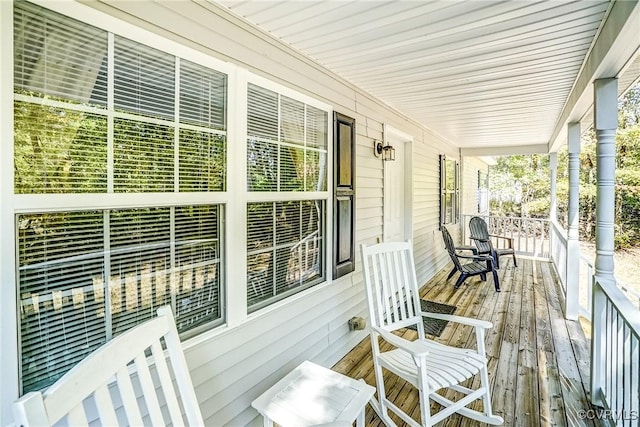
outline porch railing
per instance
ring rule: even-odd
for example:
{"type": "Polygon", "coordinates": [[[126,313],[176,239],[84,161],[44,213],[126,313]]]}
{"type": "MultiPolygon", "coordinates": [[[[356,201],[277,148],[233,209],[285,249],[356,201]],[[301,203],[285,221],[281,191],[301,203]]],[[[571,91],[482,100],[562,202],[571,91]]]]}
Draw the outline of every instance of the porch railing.
{"type": "Polygon", "coordinates": [[[550,250],[550,222],[548,219],[517,217],[491,216],[474,214],[462,214],[462,235],[464,243],[468,241],[469,233],[468,223],[472,216],[481,216],[487,223],[489,233],[512,238],[514,247],[517,254],[531,256],[541,258],[549,258],[550,250]]]}
{"type": "Polygon", "coordinates": [[[566,296],[567,284],[567,256],[568,252],[567,248],[568,246],[567,233],[562,226],[555,221],[550,221],[550,258],[555,265],[563,290],[566,296]]]}
{"type": "MultiPolygon", "coordinates": [[[[580,286],[579,290],[580,298],[580,314],[590,320],[593,297],[592,299],[592,282],[595,271],[594,265],[592,260],[586,256],[581,254],[580,259],[580,286]]],[[[640,312],[640,293],[627,284],[619,280],[616,281],[616,286],[622,293],[632,304],[636,310],[640,312]]]]}
{"type": "MultiPolygon", "coordinates": [[[[608,419],[611,425],[620,426],[636,426],[640,417],[640,293],[624,283],[614,280],[607,282],[594,280],[595,269],[592,260],[581,254],[579,272],[579,314],[591,321],[593,342],[591,395],[593,403],[604,408],[603,412],[596,414],[599,418],[608,419]]],[[[481,216],[487,221],[490,233],[512,237],[517,254],[550,259],[556,267],[565,295],[568,274],[577,274],[567,271],[567,232],[556,222],[542,219],[481,216]]],[[[468,240],[468,221],[473,215],[463,215],[463,242],[468,240]]]]}
{"type": "Polygon", "coordinates": [[[640,312],[624,294],[621,288],[613,281],[601,281],[594,278],[593,293],[593,314],[592,318],[593,340],[591,396],[593,403],[604,408],[604,414],[615,426],[626,426],[637,425],[640,414],[640,312]]]}

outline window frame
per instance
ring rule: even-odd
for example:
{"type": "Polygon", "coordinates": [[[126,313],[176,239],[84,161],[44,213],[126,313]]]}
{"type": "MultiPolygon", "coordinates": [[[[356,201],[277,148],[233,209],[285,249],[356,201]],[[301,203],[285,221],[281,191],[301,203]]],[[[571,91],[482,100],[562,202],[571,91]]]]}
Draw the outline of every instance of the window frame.
{"type": "MultiPolygon", "coordinates": [[[[15,216],[28,213],[167,207],[198,205],[220,205],[222,210],[220,220],[220,239],[224,241],[221,254],[223,270],[220,303],[224,323],[193,333],[181,337],[195,343],[216,336],[271,311],[276,310],[331,283],[331,260],[332,236],[328,226],[333,219],[333,145],[333,129],[332,125],[333,107],[317,99],[251,72],[238,65],[220,60],[209,54],[204,53],[79,3],[71,2],[42,3],[44,8],[109,32],[109,43],[112,49],[116,34],[155,49],[227,74],[227,141],[226,164],[232,166],[234,172],[227,170],[225,191],[178,192],[179,184],[176,177],[173,191],[152,193],[115,193],[112,179],[106,193],[28,194],[15,194],[13,172],[7,175],[9,182],[3,181],[3,188],[10,196],[10,201],[2,204],[10,210],[9,231],[3,235],[14,245],[18,237],[15,216]],[[326,187],[325,191],[301,192],[284,192],[277,196],[263,192],[248,192],[246,175],[247,135],[247,85],[250,82],[327,112],[327,169],[326,187]],[[246,284],[246,203],[279,201],[277,200],[322,200],[326,206],[322,225],[325,241],[323,252],[324,280],[295,294],[297,298],[286,298],[251,313],[247,311],[246,286],[229,286],[230,283],[246,284]]],[[[15,351],[8,362],[19,365],[19,331],[9,347],[15,351]]],[[[13,93],[13,52],[5,52],[3,57],[11,71],[7,75],[12,76],[7,85],[13,93]]],[[[13,37],[13,6],[10,2],[9,14],[3,16],[9,34],[13,37]]],[[[3,128],[8,140],[13,141],[14,120],[7,120],[10,125],[3,128]]],[[[13,164],[14,154],[12,145],[2,152],[9,155],[7,163],[13,164]]],[[[16,283],[16,269],[11,268],[10,282],[16,283]]],[[[15,266],[18,261],[13,252],[11,260],[15,266]]],[[[13,98],[9,110],[13,112],[13,98]]],[[[17,301],[17,291],[12,300],[17,301]]],[[[107,112],[111,117],[117,114],[107,112]]]]}
{"type": "Polygon", "coordinates": [[[445,154],[439,156],[439,184],[440,193],[439,197],[440,215],[439,224],[440,228],[445,225],[458,224],[460,216],[460,165],[458,160],[453,158],[448,158],[445,154]],[[447,173],[448,165],[453,166],[453,188],[448,188],[447,185],[450,178],[447,173]],[[449,196],[451,203],[451,219],[447,213],[447,200],[449,196]]]}
{"type": "Polygon", "coordinates": [[[243,254],[244,271],[245,277],[244,298],[246,314],[249,319],[264,312],[277,309],[288,302],[289,297],[300,294],[306,291],[311,291],[319,286],[330,282],[331,274],[330,269],[330,252],[332,245],[332,236],[327,231],[332,219],[332,205],[333,167],[331,159],[333,155],[332,138],[332,125],[333,109],[330,105],[261,76],[250,72],[244,72],[238,82],[244,93],[242,106],[239,111],[243,112],[245,120],[242,126],[241,137],[244,141],[243,148],[242,178],[237,181],[238,186],[242,185],[244,196],[243,205],[244,213],[237,213],[245,218],[244,235],[245,250],[243,254]],[[327,113],[326,146],[326,152],[327,166],[325,191],[249,191],[246,167],[248,134],[247,129],[248,91],[249,84],[258,86],[265,89],[323,111],[327,113]],[[250,203],[268,203],[294,201],[309,201],[318,200],[324,202],[324,214],[320,228],[324,241],[322,252],[323,258],[321,262],[322,268],[322,280],[316,281],[291,293],[284,293],[282,298],[275,298],[268,303],[257,303],[252,309],[248,305],[248,289],[249,283],[246,277],[248,273],[246,243],[247,239],[246,234],[247,217],[246,208],[250,203]]]}
{"type": "MultiPolygon", "coordinates": [[[[108,211],[154,208],[166,208],[172,211],[181,207],[205,206],[218,205],[217,229],[220,252],[217,257],[220,268],[218,306],[220,317],[216,320],[181,333],[183,339],[215,329],[226,323],[225,313],[229,312],[226,291],[228,260],[226,256],[226,208],[232,198],[228,188],[221,191],[197,191],[181,192],[178,170],[179,164],[174,162],[173,188],[163,192],[115,192],[113,182],[113,148],[109,148],[108,183],[106,192],[80,193],[17,193],[14,175],[6,184],[11,195],[13,231],[8,236],[17,246],[19,237],[17,221],[20,215],[58,213],[84,211],[108,211]]],[[[207,55],[76,3],[56,3],[35,5],[107,32],[108,58],[112,62],[115,37],[122,37],[172,56],[177,70],[182,59],[226,75],[226,132],[210,128],[211,135],[225,134],[229,145],[230,113],[234,108],[229,101],[234,82],[236,67],[207,55]]],[[[112,101],[103,107],[74,103],[70,100],[59,101],[34,96],[16,95],[14,101],[27,101],[35,105],[67,108],[74,111],[100,114],[112,123],[119,118],[131,118],[146,123],[172,122],[174,131],[173,146],[177,150],[180,129],[192,129],[198,127],[184,122],[177,117],[170,119],[155,119],[126,112],[115,112],[112,101]]],[[[16,367],[22,372],[19,313],[16,313],[17,338],[15,343],[16,367]]],[[[17,269],[14,274],[16,310],[20,301],[20,284],[17,269]]],[[[11,79],[7,86],[15,94],[12,50],[11,71],[11,79]]],[[[10,22],[13,29],[15,5],[10,3],[10,22]]],[[[9,131],[14,142],[15,121],[11,120],[9,131]]],[[[229,156],[226,152],[224,163],[226,169],[229,162],[229,156]]],[[[173,217],[169,224],[173,231],[176,225],[173,217]]],[[[178,72],[174,77],[174,84],[181,79],[178,72]]],[[[15,162],[15,153],[11,148],[11,162],[15,162]]],[[[16,267],[19,261],[17,253],[13,260],[16,267]]],[[[225,171],[225,180],[229,182],[229,174],[225,171]]],[[[11,112],[16,107],[11,99],[11,112]]],[[[114,144],[114,137],[110,137],[110,144],[114,144]]],[[[105,283],[105,294],[110,287],[105,283]]],[[[17,385],[22,391],[22,381],[17,385]]],[[[175,97],[177,102],[179,95],[177,91],[175,97]]],[[[112,64],[109,73],[114,72],[112,64]]],[[[105,241],[109,240],[107,231],[105,241]]]]}
{"type": "Polygon", "coordinates": [[[478,200],[477,207],[477,213],[482,213],[480,214],[488,213],[489,209],[489,173],[482,170],[478,170],[477,195],[478,200]]]}

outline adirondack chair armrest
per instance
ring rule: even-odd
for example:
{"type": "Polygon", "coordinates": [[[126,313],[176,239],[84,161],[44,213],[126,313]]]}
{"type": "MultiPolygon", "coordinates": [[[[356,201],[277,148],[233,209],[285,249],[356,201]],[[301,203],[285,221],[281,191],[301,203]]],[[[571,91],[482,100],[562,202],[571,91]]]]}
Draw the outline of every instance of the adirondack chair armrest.
{"type": "Polygon", "coordinates": [[[490,241],[490,239],[487,239],[479,237],[475,237],[471,236],[472,237],[468,237],[472,240],[481,242],[486,243],[490,241]]]}
{"type": "Polygon", "coordinates": [[[471,259],[479,261],[491,261],[494,259],[490,256],[478,255],[470,255],[456,254],[457,258],[471,259]]]}
{"type": "Polygon", "coordinates": [[[489,329],[493,327],[492,323],[488,321],[477,319],[461,316],[440,313],[422,312],[420,314],[424,317],[449,321],[474,327],[484,329],[489,329]]]}
{"type": "Polygon", "coordinates": [[[494,238],[501,239],[508,241],[509,247],[510,248],[512,248],[513,244],[513,238],[511,237],[498,235],[490,234],[489,236],[494,238]]]}
{"type": "Polygon", "coordinates": [[[372,329],[381,336],[386,341],[396,347],[408,353],[414,357],[423,357],[428,355],[429,351],[418,341],[409,341],[381,328],[375,326],[371,326],[372,329]]]}

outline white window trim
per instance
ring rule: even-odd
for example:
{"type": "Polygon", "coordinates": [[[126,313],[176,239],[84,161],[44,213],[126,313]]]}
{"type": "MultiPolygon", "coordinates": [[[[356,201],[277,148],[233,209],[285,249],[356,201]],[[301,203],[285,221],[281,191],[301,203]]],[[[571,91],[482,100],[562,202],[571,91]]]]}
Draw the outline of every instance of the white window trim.
{"type": "Polygon", "coordinates": [[[16,256],[15,243],[16,233],[14,219],[14,185],[13,114],[14,104],[12,96],[5,96],[13,93],[14,78],[13,41],[13,1],[0,1],[0,94],[0,171],[0,197],[2,201],[0,213],[0,281],[1,297],[2,305],[0,309],[0,346],[3,350],[0,354],[0,384],[4,385],[0,389],[0,425],[10,425],[13,421],[10,403],[18,398],[18,368],[19,364],[18,337],[16,271],[16,256]]]}
{"type": "MultiPolygon", "coordinates": [[[[331,249],[333,245],[332,233],[328,231],[332,223],[333,201],[333,167],[331,159],[333,158],[333,128],[332,124],[333,108],[329,105],[295,90],[248,71],[244,71],[242,75],[246,79],[242,82],[238,82],[238,90],[242,90],[243,95],[237,99],[241,104],[240,109],[244,115],[236,117],[243,121],[242,133],[237,141],[242,142],[237,144],[243,147],[242,167],[243,173],[242,178],[243,186],[241,192],[245,198],[242,207],[243,212],[232,212],[229,208],[228,217],[244,215],[244,234],[242,252],[236,255],[244,267],[241,271],[245,276],[240,283],[244,284],[242,292],[242,298],[243,307],[237,306],[229,307],[243,314],[238,323],[258,317],[262,314],[271,312],[288,303],[292,303],[326,284],[332,283],[331,256],[331,249]],[[286,192],[247,192],[246,169],[246,143],[248,136],[247,128],[248,84],[253,84],[327,112],[327,186],[325,191],[315,192],[302,191],[286,192]],[[246,204],[256,202],[292,201],[310,200],[324,200],[326,211],[323,220],[323,224],[325,243],[325,281],[261,308],[251,313],[247,313],[246,264],[247,253],[246,248],[246,204]]],[[[239,297],[241,291],[235,290],[239,297]]],[[[236,324],[229,323],[229,327],[236,324]]]]}

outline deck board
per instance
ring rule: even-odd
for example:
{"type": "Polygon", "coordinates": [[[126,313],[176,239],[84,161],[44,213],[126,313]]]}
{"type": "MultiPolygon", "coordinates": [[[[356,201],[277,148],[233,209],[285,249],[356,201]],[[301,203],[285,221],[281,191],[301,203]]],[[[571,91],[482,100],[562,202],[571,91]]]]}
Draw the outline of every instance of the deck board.
{"type": "MultiPolygon", "coordinates": [[[[421,288],[421,298],[457,306],[455,314],[488,320],[495,326],[485,336],[494,412],[505,419],[504,426],[594,426],[593,422],[580,419],[577,415],[580,409],[589,409],[588,389],[589,379],[589,343],[578,322],[564,320],[562,308],[564,304],[561,289],[552,266],[545,261],[522,258],[518,260],[519,267],[514,267],[510,258],[499,271],[502,292],[495,293],[490,275],[486,283],[475,277],[470,279],[458,290],[453,290],[454,279],[446,281],[450,266],[443,269],[421,288]]],[[[371,385],[375,385],[370,343],[368,336],[332,368],[337,371],[354,378],[362,378],[371,385]]],[[[411,385],[385,371],[387,393],[396,404],[409,412],[415,420],[419,420],[418,393],[411,385]]],[[[475,346],[475,335],[472,328],[450,323],[437,340],[450,345],[463,346],[475,346]]],[[[478,423],[454,414],[437,425],[444,427],[483,427],[478,423]]],[[[373,427],[385,425],[368,406],[365,425],[373,427]]],[[[402,334],[409,339],[415,339],[415,331],[407,331],[402,334]]],[[[481,401],[471,404],[476,409],[481,409],[481,401]]],[[[405,425],[396,417],[392,417],[399,426],[405,425]]],[[[432,412],[438,409],[438,404],[432,404],[432,412]]],[[[471,386],[476,387],[478,380],[474,379],[471,386]]]]}

